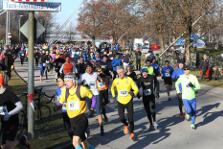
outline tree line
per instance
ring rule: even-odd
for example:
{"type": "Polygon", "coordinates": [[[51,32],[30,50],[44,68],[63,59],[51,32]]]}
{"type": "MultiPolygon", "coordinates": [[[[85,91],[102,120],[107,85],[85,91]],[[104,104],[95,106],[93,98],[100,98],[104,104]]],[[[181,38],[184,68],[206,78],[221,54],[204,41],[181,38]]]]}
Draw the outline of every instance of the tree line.
{"type": "MultiPolygon", "coordinates": [[[[160,44],[162,51],[172,42],[184,33],[183,36],[186,41],[186,50],[185,54],[190,56],[190,47],[191,43],[190,36],[193,33],[199,33],[207,37],[207,41],[212,42],[222,42],[223,34],[222,36],[223,22],[223,2],[219,0],[152,0],[90,0],[84,1],[79,16],[77,30],[84,36],[90,37],[93,41],[97,38],[104,38],[108,37],[113,39],[114,42],[118,42],[121,40],[129,41],[146,35],[152,39],[152,41],[160,44]],[[193,26],[193,22],[199,19],[198,23],[193,26]]],[[[189,61],[190,57],[186,55],[188,61],[189,61]]]]}

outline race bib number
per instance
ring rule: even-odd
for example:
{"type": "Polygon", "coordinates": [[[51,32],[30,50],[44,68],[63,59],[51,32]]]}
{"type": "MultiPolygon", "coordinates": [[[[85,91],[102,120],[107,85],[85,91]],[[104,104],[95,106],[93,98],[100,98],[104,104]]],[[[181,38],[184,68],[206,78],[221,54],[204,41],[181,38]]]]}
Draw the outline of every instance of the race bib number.
{"type": "Polygon", "coordinates": [[[166,72],[165,75],[166,77],[170,77],[170,73],[168,72],[166,72]]]}
{"type": "Polygon", "coordinates": [[[71,101],[67,103],[68,105],[68,110],[80,110],[80,105],[79,101],[71,101]]]}
{"type": "Polygon", "coordinates": [[[105,87],[105,83],[104,82],[100,82],[99,85],[100,89],[101,88],[105,87]]]}
{"type": "Polygon", "coordinates": [[[90,81],[89,86],[94,87],[95,86],[95,82],[91,82],[90,81]]]}
{"type": "Polygon", "coordinates": [[[150,89],[145,89],[144,91],[144,95],[147,96],[151,95],[152,94],[150,89]]]}
{"type": "Polygon", "coordinates": [[[124,97],[127,96],[128,96],[128,91],[126,90],[121,90],[120,92],[120,96],[124,97]]]}

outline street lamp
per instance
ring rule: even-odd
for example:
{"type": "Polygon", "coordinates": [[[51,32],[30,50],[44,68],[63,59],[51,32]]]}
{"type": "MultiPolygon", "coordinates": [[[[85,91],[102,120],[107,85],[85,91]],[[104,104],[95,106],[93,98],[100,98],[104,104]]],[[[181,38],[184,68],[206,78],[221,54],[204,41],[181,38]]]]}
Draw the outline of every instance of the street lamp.
{"type": "Polygon", "coordinates": [[[20,31],[21,25],[21,19],[23,16],[24,15],[20,15],[19,18],[19,45],[21,42],[21,35],[20,31]]]}

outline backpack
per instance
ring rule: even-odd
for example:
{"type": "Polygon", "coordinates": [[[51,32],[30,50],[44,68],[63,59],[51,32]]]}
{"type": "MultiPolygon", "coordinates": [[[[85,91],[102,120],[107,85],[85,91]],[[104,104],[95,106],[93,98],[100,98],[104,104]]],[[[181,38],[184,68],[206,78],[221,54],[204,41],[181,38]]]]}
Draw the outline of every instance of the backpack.
{"type": "MultiPolygon", "coordinates": [[[[80,87],[82,87],[78,85],[76,91],[76,93],[75,93],[77,96],[81,101],[85,100],[85,98],[82,98],[80,94],[80,87]]],[[[69,96],[69,90],[70,89],[66,88],[65,96],[65,100],[66,102],[69,96]]]]}

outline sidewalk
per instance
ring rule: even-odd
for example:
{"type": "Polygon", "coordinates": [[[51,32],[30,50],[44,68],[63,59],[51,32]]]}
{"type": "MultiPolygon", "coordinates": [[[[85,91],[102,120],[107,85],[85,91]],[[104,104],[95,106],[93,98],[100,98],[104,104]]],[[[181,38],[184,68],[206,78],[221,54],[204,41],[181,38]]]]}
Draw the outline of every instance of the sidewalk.
{"type": "MultiPolygon", "coordinates": [[[[46,92],[50,92],[55,91],[56,87],[56,74],[54,70],[53,70],[50,72],[48,72],[48,81],[47,79],[46,81],[44,76],[41,83],[40,80],[40,71],[38,67],[34,66],[34,86],[37,87],[43,87],[43,90],[46,92]]],[[[27,82],[28,80],[28,62],[25,62],[23,66],[22,67],[18,59],[15,62],[14,66],[16,71],[23,80],[27,82]]]]}

